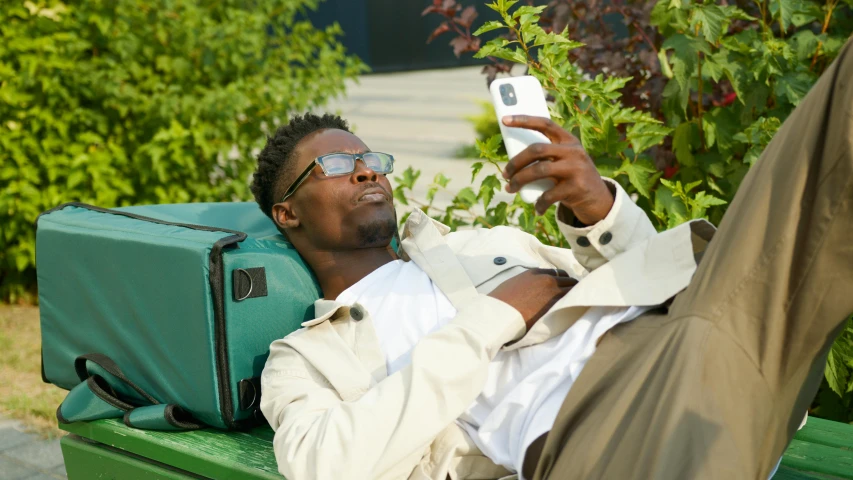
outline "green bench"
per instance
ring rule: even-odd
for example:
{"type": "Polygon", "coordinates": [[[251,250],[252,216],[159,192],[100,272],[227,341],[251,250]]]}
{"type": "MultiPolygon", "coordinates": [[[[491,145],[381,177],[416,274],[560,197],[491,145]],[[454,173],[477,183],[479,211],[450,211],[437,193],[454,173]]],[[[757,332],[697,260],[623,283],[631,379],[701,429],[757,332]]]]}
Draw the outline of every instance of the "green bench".
{"type": "MultiPolygon", "coordinates": [[[[177,479],[200,478],[231,479],[282,479],[278,473],[272,447],[273,431],[268,427],[259,427],[247,432],[227,432],[211,429],[176,433],[138,430],[126,427],[121,421],[109,419],[85,423],[76,423],[59,426],[70,433],[60,441],[69,480],[94,478],[107,479],[177,479]]],[[[782,465],[774,480],[833,479],[853,479],[853,426],[810,417],[806,426],[797,434],[783,457],[782,465]]]]}

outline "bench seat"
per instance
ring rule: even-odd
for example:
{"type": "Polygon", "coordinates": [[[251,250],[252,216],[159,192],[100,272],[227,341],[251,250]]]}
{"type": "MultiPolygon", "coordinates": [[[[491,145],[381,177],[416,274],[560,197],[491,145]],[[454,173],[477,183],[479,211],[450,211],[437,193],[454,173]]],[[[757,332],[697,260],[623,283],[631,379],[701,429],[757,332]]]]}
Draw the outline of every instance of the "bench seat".
{"type": "MultiPolygon", "coordinates": [[[[168,432],[148,431],[128,428],[121,421],[110,419],[59,425],[70,433],[60,441],[69,479],[108,478],[182,479],[195,478],[236,479],[282,479],[278,473],[272,447],[273,432],[268,426],[259,427],[246,432],[227,432],[211,429],[183,432],[168,432]]],[[[853,426],[811,417],[805,427],[797,434],[783,457],[782,465],[773,480],[837,479],[853,479],[853,426]]]]}

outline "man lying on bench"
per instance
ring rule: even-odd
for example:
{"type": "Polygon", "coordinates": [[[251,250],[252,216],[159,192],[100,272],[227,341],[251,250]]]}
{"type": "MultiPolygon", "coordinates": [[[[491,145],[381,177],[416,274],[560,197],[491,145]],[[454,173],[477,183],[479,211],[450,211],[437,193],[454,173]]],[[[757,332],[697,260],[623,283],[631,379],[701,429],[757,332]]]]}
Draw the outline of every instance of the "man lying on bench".
{"type": "Polygon", "coordinates": [[[262,378],[261,409],[275,431],[274,448],[280,471],[289,479],[485,479],[519,473],[524,479],[767,479],[796,430],[821,381],[827,351],[853,307],[853,48],[850,43],[786,122],[749,173],[710,244],[713,226],[700,220],[659,233],[616,182],[602,178],[576,138],[547,119],[520,117],[502,119],[508,125],[542,131],[554,144],[530,146],[506,165],[509,193],[536,179],[549,176],[558,182],[536,205],[539,212],[559,202],[557,218],[572,250],[546,246],[524,232],[504,227],[453,232],[416,210],[405,223],[399,252],[390,247],[397,230],[390,183],[394,157],[370,150],[339,117],[305,115],[280,128],[261,152],[252,190],[258,202],[313,269],[325,296],[315,304],[317,318],[273,345],[262,378]],[[521,168],[539,159],[549,160],[527,170],[521,168]]]}

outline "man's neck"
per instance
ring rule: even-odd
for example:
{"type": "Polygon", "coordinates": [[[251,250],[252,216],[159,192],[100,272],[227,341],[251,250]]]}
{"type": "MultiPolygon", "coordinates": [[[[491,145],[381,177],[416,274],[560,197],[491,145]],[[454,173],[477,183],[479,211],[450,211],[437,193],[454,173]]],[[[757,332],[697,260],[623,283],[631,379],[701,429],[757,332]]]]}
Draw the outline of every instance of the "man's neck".
{"type": "Polygon", "coordinates": [[[315,251],[303,256],[312,269],[318,280],[325,299],[334,300],[344,291],[380,267],[398,258],[395,252],[389,247],[380,247],[345,251],[323,252],[315,251]]]}

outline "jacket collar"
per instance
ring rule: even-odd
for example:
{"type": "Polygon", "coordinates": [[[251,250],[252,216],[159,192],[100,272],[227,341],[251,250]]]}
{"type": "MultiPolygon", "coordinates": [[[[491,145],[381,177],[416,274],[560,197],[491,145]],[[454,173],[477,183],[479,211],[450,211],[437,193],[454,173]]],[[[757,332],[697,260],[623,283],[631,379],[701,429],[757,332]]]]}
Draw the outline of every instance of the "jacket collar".
{"type": "Polygon", "coordinates": [[[450,228],[434,220],[417,208],[407,218],[402,237],[401,246],[409,259],[417,264],[429,277],[433,282],[447,297],[453,306],[458,310],[478,295],[474,285],[454,251],[447,244],[443,236],[450,232],[450,228]]]}

